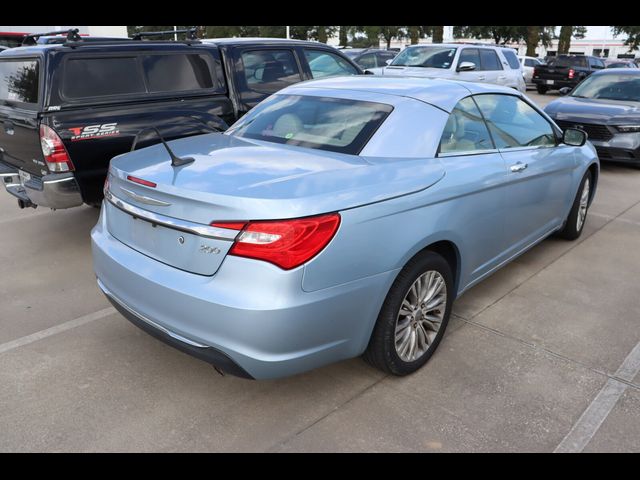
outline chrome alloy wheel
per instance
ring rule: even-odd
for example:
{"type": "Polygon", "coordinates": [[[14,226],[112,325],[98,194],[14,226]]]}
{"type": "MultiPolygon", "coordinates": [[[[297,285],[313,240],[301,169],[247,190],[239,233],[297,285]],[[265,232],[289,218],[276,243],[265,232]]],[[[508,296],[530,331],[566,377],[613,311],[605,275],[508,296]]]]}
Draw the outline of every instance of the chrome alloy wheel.
{"type": "Polygon", "coordinates": [[[576,229],[579,233],[582,228],[586,218],[589,198],[590,190],[590,179],[591,178],[587,177],[584,184],[579,202],[579,206],[576,224],[576,229]]]}
{"type": "Polygon", "coordinates": [[[440,330],[445,313],[447,301],[447,290],[445,280],[439,272],[432,270],[424,273],[412,284],[404,298],[397,317],[395,332],[395,344],[396,352],[401,359],[406,362],[413,362],[420,358],[428,349],[440,330]]]}

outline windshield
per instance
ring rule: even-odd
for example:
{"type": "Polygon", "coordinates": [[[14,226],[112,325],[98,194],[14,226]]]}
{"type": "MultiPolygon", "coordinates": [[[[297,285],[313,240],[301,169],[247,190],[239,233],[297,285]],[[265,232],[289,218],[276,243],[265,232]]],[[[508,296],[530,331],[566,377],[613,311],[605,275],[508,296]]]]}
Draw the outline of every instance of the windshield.
{"type": "Polygon", "coordinates": [[[451,67],[455,54],[457,49],[448,47],[422,46],[418,47],[408,47],[394,58],[390,66],[409,66],[447,69],[451,67]]]}
{"type": "Polygon", "coordinates": [[[234,136],[317,149],[357,155],[362,149],[393,108],[388,104],[323,97],[286,95],[273,95],[254,108],[224,133],[234,136]]]}
{"type": "Polygon", "coordinates": [[[622,74],[604,74],[602,75],[593,75],[584,80],[570,95],[574,97],[630,101],[635,101],[640,102],[640,74],[636,75],[622,74]]]}

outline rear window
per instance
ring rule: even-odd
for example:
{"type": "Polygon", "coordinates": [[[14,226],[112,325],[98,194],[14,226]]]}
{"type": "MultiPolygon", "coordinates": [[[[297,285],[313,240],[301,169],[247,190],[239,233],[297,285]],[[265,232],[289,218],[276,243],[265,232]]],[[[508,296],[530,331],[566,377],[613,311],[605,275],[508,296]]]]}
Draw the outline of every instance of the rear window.
{"type": "Polygon", "coordinates": [[[138,68],[137,58],[133,56],[128,57],[88,58],[71,58],[66,62],[63,89],[63,96],[72,99],[145,93],[146,89],[138,68]]]}
{"type": "Polygon", "coordinates": [[[393,109],[390,105],[374,102],[360,101],[323,97],[286,95],[273,95],[252,110],[229,129],[226,134],[271,142],[357,155],[393,109]]]}
{"type": "Polygon", "coordinates": [[[39,72],[38,63],[36,59],[30,60],[21,59],[19,60],[0,60],[0,102],[3,103],[13,102],[31,104],[38,104],[39,77],[39,72]]]}
{"type": "Polygon", "coordinates": [[[548,61],[548,66],[567,67],[577,66],[582,67],[587,67],[587,58],[580,56],[562,56],[553,58],[548,61]]]}

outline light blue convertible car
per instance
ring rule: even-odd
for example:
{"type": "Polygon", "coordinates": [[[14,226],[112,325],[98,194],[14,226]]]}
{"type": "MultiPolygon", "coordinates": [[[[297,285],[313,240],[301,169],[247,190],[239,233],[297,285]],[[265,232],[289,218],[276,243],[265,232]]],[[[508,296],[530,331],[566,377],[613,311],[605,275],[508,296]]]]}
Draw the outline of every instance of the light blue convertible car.
{"type": "Polygon", "coordinates": [[[92,232],[94,265],[100,288],[123,315],[150,334],[231,374],[260,380],[290,375],[361,354],[373,365],[396,376],[412,373],[427,362],[443,336],[456,297],[552,233],[571,240],[580,236],[598,182],[599,160],[584,131],[561,130],[520,92],[502,87],[445,80],[358,76],[311,81],[291,86],[268,98],[225,132],[182,139],[118,156],[111,162],[100,219],[92,232]]]}

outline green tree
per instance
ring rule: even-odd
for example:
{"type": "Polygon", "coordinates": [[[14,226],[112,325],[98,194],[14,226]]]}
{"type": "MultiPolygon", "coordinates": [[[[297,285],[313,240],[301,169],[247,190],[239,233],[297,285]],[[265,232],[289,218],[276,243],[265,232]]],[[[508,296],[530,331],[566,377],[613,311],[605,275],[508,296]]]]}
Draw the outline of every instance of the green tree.
{"type": "Polygon", "coordinates": [[[403,26],[366,26],[361,28],[363,28],[366,35],[369,39],[373,39],[377,38],[378,40],[383,39],[386,43],[387,49],[390,48],[391,41],[394,39],[403,39],[407,37],[407,27],[403,26]]]}
{"type": "Polygon", "coordinates": [[[496,44],[505,44],[511,42],[521,41],[524,35],[522,27],[504,26],[454,26],[453,33],[455,37],[472,38],[481,39],[492,38],[496,44]]]}
{"type": "Polygon", "coordinates": [[[627,37],[624,44],[629,46],[629,51],[636,49],[640,46],[640,26],[614,26],[612,27],[614,35],[618,36],[619,35],[625,34],[627,37]]]}

